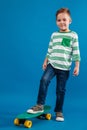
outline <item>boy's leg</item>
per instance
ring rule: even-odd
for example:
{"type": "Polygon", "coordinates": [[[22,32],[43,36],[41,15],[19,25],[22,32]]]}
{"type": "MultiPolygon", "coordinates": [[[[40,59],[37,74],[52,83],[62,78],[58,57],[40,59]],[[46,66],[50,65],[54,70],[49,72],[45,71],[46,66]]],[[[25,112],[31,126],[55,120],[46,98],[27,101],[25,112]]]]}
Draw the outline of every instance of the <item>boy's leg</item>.
{"type": "MultiPolygon", "coordinates": [[[[65,90],[67,80],[68,80],[69,75],[69,71],[65,71],[59,70],[58,69],[56,78],[57,80],[56,93],[56,100],[55,113],[56,111],[58,117],[58,115],[62,117],[64,116],[62,114],[63,110],[63,106],[65,93],[66,89],[65,90]]],[[[58,119],[59,118],[57,118],[57,119],[58,119]]],[[[61,119],[61,121],[62,121],[62,120],[61,119]]]]}
{"type": "Polygon", "coordinates": [[[45,103],[45,101],[47,93],[48,87],[49,84],[51,79],[55,76],[55,69],[49,64],[48,64],[46,69],[43,74],[41,79],[40,82],[39,90],[37,100],[37,105],[27,110],[28,113],[34,113],[43,112],[44,111],[44,107],[43,106],[45,103]]]}
{"type": "Polygon", "coordinates": [[[48,86],[51,80],[55,75],[55,70],[49,63],[45,71],[42,76],[41,80],[40,81],[39,92],[38,93],[37,104],[44,105],[45,103],[46,96],[47,94],[48,86]]]}

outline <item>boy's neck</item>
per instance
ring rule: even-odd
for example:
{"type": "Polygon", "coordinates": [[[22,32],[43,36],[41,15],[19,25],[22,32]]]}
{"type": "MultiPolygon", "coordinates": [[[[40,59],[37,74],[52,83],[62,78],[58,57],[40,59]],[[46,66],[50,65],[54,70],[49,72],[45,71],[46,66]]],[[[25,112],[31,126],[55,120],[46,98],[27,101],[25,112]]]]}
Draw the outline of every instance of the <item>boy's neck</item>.
{"type": "Polygon", "coordinates": [[[60,30],[59,32],[70,32],[70,30],[68,29],[64,30],[60,30]]]}

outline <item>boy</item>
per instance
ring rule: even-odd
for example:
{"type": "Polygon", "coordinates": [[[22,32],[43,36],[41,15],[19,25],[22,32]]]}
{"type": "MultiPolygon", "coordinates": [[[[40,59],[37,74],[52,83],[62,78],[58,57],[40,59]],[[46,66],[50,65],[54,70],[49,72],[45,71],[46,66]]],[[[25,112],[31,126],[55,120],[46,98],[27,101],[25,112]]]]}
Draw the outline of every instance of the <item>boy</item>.
{"type": "Polygon", "coordinates": [[[37,105],[27,110],[27,112],[32,113],[36,113],[45,111],[44,110],[44,106],[47,93],[48,86],[51,80],[55,75],[56,77],[56,103],[54,111],[55,111],[56,115],[56,120],[59,121],[64,121],[63,110],[63,106],[65,93],[66,87],[66,83],[69,77],[70,67],[71,69],[72,60],[75,61],[75,65],[73,73],[75,77],[76,76],[79,74],[80,54],[78,42],[78,36],[76,32],[70,30],[69,27],[70,24],[72,20],[71,19],[70,12],[68,8],[60,8],[56,13],[56,23],[59,28],[59,30],[58,32],[54,32],[51,36],[51,39],[49,45],[47,54],[43,64],[43,69],[45,70],[40,81],[39,92],[38,91],[37,105]]]}

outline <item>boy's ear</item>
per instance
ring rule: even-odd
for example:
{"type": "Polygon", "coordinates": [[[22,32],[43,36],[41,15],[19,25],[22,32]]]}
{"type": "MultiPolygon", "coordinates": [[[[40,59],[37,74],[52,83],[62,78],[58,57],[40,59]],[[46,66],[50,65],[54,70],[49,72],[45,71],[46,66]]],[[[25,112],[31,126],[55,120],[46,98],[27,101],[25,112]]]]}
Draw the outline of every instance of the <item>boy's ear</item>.
{"type": "Polygon", "coordinates": [[[72,19],[70,19],[70,25],[72,23],[72,19]]]}
{"type": "Polygon", "coordinates": [[[57,19],[56,21],[56,26],[57,24],[57,19]]]}
{"type": "Polygon", "coordinates": [[[68,23],[71,24],[73,22],[71,21],[68,23]]]}

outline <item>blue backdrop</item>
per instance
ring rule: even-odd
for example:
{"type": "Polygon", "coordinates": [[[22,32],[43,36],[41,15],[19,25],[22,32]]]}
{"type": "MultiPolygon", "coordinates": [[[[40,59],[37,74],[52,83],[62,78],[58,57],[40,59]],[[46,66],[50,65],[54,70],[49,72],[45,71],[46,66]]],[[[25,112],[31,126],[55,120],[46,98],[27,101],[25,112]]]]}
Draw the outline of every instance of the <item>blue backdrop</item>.
{"type": "MultiPolygon", "coordinates": [[[[65,100],[64,111],[67,120],[65,124],[59,124],[52,122],[50,126],[47,123],[46,129],[53,129],[54,127],[53,123],[57,126],[55,129],[59,127],[61,130],[65,129],[70,130],[74,129],[74,124],[75,123],[76,128],[83,130],[87,127],[86,123],[87,111],[87,94],[86,96],[87,88],[87,84],[86,80],[87,70],[86,66],[87,62],[87,50],[86,52],[87,45],[86,41],[87,35],[87,24],[86,19],[87,21],[86,15],[87,11],[86,7],[87,3],[86,0],[81,1],[79,0],[36,0],[4,0],[0,2],[0,125],[5,129],[17,129],[13,124],[13,120],[16,115],[20,112],[20,113],[24,111],[29,107],[35,104],[37,96],[39,84],[40,79],[43,72],[42,67],[43,62],[46,54],[50,38],[50,37],[53,32],[58,30],[55,19],[55,14],[58,9],[62,7],[67,7],[70,9],[72,17],[72,24],[70,25],[70,29],[76,31],[79,36],[79,40],[81,55],[80,75],[77,77],[73,77],[72,75],[74,63],[73,63],[69,80],[67,84],[67,91],[65,100]],[[75,114],[76,116],[74,120],[75,114]]],[[[55,79],[53,79],[49,87],[46,103],[51,105],[52,109],[51,113],[53,113],[55,102],[55,79]]],[[[44,123],[40,124],[40,128],[38,123],[35,128],[39,130],[43,128],[44,123]]]]}

